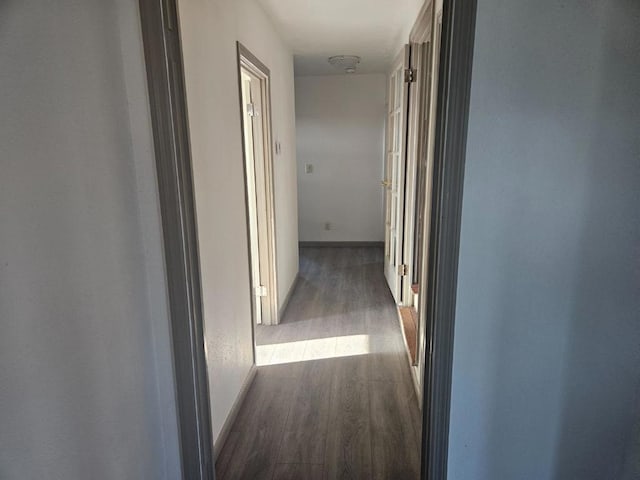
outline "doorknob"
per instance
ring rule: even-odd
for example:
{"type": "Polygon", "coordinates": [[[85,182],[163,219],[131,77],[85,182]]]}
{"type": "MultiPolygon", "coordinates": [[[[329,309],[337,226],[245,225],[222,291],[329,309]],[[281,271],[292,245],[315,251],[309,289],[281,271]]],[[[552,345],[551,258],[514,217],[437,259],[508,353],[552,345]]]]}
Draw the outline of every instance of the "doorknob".
{"type": "Polygon", "coordinates": [[[387,187],[391,185],[391,182],[386,180],[382,180],[384,181],[381,181],[381,185],[385,187],[387,187]]]}

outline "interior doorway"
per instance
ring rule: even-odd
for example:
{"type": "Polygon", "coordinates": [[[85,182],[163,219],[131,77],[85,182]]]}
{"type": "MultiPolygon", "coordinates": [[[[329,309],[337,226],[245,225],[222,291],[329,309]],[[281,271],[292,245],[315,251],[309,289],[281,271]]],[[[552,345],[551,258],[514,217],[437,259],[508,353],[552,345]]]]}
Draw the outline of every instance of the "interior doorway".
{"type": "Polygon", "coordinates": [[[426,328],[427,320],[420,299],[427,290],[426,279],[422,280],[422,272],[429,268],[428,259],[432,204],[438,83],[437,73],[439,69],[440,41],[443,7],[443,3],[436,0],[424,5],[411,31],[408,45],[404,46],[389,76],[389,116],[387,124],[388,143],[385,170],[385,184],[387,188],[387,226],[386,249],[389,266],[385,268],[388,283],[397,304],[408,357],[416,387],[420,392],[425,364],[422,338],[428,334],[426,328]],[[405,109],[400,121],[396,119],[397,95],[403,95],[405,109]],[[391,274],[393,264],[397,265],[397,273],[391,274]],[[398,137],[404,142],[401,147],[396,143],[398,137]]]}
{"type": "Polygon", "coordinates": [[[254,324],[274,325],[278,323],[274,200],[273,181],[273,163],[271,133],[270,76],[269,69],[243,46],[238,42],[238,56],[241,112],[242,124],[247,215],[252,305],[254,324]]]}
{"type": "MultiPolygon", "coordinates": [[[[173,343],[173,355],[183,478],[209,480],[215,479],[207,374],[195,212],[180,40],[175,0],[142,0],[140,5],[148,80],[164,238],[173,343]]],[[[425,362],[421,372],[423,400],[421,480],[444,480],[447,472],[448,418],[450,400],[457,264],[462,192],[474,33],[476,1],[451,0],[444,3],[442,18],[442,46],[438,71],[437,106],[435,118],[432,191],[428,197],[432,204],[430,219],[424,221],[423,247],[425,260],[421,269],[420,321],[428,324],[427,335],[420,337],[420,356],[425,362]]],[[[348,438],[351,433],[362,429],[354,416],[353,426],[343,430],[348,438]]],[[[248,53],[244,52],[249,65],[261,65],[248,53]]],[[[269,102],[267,73],[264,94],[265,101],[269,102]]],[[[271,147],[267,151],[267,168],[271,168],[271,147]]],[[[272,145],[268,124],[265,145],[272,145]]],[[[347,382],[351,387],[358,388],[363,382],[347,382]]],[[[216,390],[226,388],[225,384],[211,384],[216,390]]],[[[360,301],[361,294],[348,296],[354,301],[360,301]]],[[[378,420],[384,416],[370,414],[369,419],[378,420]]],[[[315,445],[319,442],[299,442],[303,445],[315,445]]],[[[369,367],[368,372],[377,373],[379,369],[369,367]]],[[[272,405],[262,402],[263,411],[272,405]]],[[[287,468],[299,464],[281,463],[287,468]]],[[[386,405],[384,401],[377,404],[382,410],[386,405]]],[[[276,220],[271,216],[271,232],[276,220]]],[[[348,402],[354,396],[346,394],[345,398],[348,402]]],[[[271,287],[272,295],[276,292],[275,283],[271,287]]],[[[344,412],[351,414],[352,410],[345,407],[344,412]]],[[[358,313],[360,309],[344,310],[358,313]]],[[[365,449],[371,455],[374,449],[365,449]]]]}

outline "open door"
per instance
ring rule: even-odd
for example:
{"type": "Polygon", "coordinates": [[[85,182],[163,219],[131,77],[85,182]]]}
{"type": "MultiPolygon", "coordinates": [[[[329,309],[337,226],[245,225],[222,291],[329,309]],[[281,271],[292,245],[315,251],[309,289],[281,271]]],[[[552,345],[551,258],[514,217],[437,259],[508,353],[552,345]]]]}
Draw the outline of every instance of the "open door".
{"type": "MultiPolygon", "coordinates": [[[[427,303],[428,290],[432,286],[428,285],[429,276],[424,273],[431,269],[428,254],[432,248],[430,244],[432,217],[436,207],[433,203],[434,191],[434,166],[436,151],[436,134],[438,91],[438,78],[442,27],[442,7],[439,3],[434,13],[433,30],[430,45],[429,70],[437,74],[431,74],[431,80],[428,85],[429,91],[429,101],[427,105],[426,118],[425,152],[423,156],[423,170],[418,189],[419,211],[421,215],[416,218],[416,230],[419,234],[419,238],[416,242],[416,252],[415,265],[416,273],[414,277],[419,284],[417,292],[420,297],[416,299],[418,311],[418,333],[420,341],[418,343],[418,351],[423,352],[427,347],[426,339],[434,333],[429,331],[428,322],[434,320],[427,317],[427,313],[431,306],[427,303]]],[[[426,357],[421,353],[419,365],[419,378],[424,378],[426,366],[424,361],[426,357]]]]}
{"type": "Polygon", "coordinates": [[[420,243],[421,233],[418,224],[423,219],[425,173],[426,163],[426,145],[428,114],[428,107],[431,93],[429,89],[431,72],[430,63],[430,38],[427,42],[417,41],[411,43],[411,58],[410,63],[413,74],[412,82],[409,83],[409,91],[410,103],[408,109],[407,132],[407,166],[406,170],[404,240],[402,256],[407,275],[404,282],[401,297],[403,306],[417,307],[417,274],[419,270],[416,266],[415,257],[421,253],[420,243]]]}
{"type": "Polygon", "coordinates": [[[275,238],[273,184],[273,170],[271,148],[269,89],[269,71],[243,47],[239,46],[242,125],[243,129],[248,233],[249,239],[253,318],[256,324],[274,325],[278,324],[275,252],[275,238]]]}
{"type": "Polygon", "coordinates": [[[406,134],[408,103],[408,86],[411,79],[411,71],[409,67],[410,55],[410,48],[407,44],[399,55],[392,70],[389,81],[387,131],[385,164],[383,185],[385,190],[385,275],[390,289],[397,303],[401,303],[402,299],[403,279],[406,274],[406,266],[402,264],[403,252],[404,208],[404,194],[406,163],[406,134]]]}
{"type": "Polygon", "coordinates": [[[424,374],[424,337],[427,333],[423,313],[425,307],[421,301],[427,287],[426,282],[421,276],[427,262],[426,254],[429,250],[428,238],[432,212],[432,204],[435,125],[438,63],[442,12],[442,3],[430,2],[424,6],[410,34],[409,68],[411,73],[407,84],[408,98],[406,125],[406,160],[404,172],[404,190],[403,229],[400,262],[400,270],[404,275],[399,277],[395,296],[399,306],[399,312],[410,363],[414,367],[412,371],[418,385],[424,374]]]}

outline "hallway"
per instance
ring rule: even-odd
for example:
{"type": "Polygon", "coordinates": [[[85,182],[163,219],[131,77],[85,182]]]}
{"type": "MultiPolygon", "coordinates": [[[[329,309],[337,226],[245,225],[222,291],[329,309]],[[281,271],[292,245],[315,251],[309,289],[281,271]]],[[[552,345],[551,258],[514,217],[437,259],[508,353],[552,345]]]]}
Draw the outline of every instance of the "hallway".
{"type": "Polygon", "coordinates": [[[299,279],[281,324],[277,326],[258,326],[256,333],[256,356],[258,371],[216,464],[218,478],[225,479],[385,479],[412,480],[418,478],[419,463],[420,416],[394,303],[384,279],[382,248],[303,248],[300,252],[300,270],[299,279]]]}

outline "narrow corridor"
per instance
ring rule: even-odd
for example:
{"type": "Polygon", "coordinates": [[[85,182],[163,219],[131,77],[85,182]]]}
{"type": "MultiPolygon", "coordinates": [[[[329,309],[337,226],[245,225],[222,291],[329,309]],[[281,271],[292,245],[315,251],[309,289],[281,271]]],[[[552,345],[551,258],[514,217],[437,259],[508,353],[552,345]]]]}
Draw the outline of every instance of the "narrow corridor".
{"type": "Polygon", "coordinates": [[[277,326],[258,326],[256,332],[256,356],[258,371],[219,457],[216,468],[219,479],[275,479],[364,479],[417,480],[419,476],[420,415],[394,302],[384,279],[382,248],[302,248],[300,254],[300,277],[281,324],[277,326]]]}

